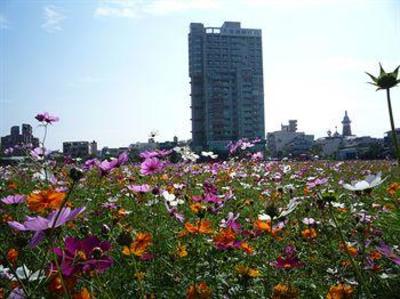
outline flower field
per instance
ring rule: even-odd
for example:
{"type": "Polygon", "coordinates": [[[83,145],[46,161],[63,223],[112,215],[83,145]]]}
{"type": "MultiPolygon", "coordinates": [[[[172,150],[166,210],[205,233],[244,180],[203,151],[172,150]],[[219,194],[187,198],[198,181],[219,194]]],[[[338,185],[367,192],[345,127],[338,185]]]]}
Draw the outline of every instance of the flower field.
{"type": "MultiPolygon", "coordinates": [[[[199,156],[186,149],[144,152],[139,163],[131,161],[127,152],[114,159],[101,160],[93,159],[85,162],[55,161],[46,156],[44,144],[38,149],[32,149],[30,161],[17,166],[7,166],[0,169],[0,298],[291,298],[399,298],[400,282],[400,183],[398,166],[392,161],[307,161],[301,162],[289,161],[273,162],[263,160],[261,154],[245,154],[252,144],[243,142],[235,147],[229,160],[219,162],[212,153],[203,153],[202,162],[195,162],[199,156]],[[179,163],[169,162],[172,152],[179,154],[179,163]]],[[[47,132],[48,125],[57,119],[38,118],[47,132]]]]}

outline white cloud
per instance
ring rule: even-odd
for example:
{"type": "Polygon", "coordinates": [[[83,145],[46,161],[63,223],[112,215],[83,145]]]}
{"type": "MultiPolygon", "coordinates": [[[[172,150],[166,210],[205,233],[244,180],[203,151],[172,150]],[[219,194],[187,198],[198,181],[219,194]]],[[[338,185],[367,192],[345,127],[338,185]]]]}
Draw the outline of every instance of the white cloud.
{"type": "Polygon", "coordinates": [[[101,0],[94,14],[99,17],[119,17],[136,18],[145,15],[164,15],[198,9],[204,10],[216,8],[220,6],[220,0],[144,0],[146,1],[138,0],[101,0]]]}
{"type": "Polygon", "coordinates": [[[5,30],[9,28],[9,22],[8,20],[4,15],[0,14],[0,30],[5,30]]]}
{"type": "Polygon", "coordinates": [[[53,5],[50,5],[43,7],[44,24],[43,22],[42,27],[46,32],[52,33],[63,30],[62,29],[61,24],[66,18],[61,9],[53,5]]]}

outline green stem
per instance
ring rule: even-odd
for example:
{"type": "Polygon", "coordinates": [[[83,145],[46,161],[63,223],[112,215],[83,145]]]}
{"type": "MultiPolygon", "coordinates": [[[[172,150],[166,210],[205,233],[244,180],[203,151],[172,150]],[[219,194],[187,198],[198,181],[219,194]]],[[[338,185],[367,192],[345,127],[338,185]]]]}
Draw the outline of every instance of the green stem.
{"type": "Polygon", "coordinates": [[[392,134],[393,146],[394,144],[395,152],[400,166],[400,151],[398,143],[396,131],[394,121],[392,108],[391,104],[390,93],[390,88],[386,89],[387,99],[389,114],[391,126],[392,134]]]}
{"type": "Polygon", "coordinates": [[[348,251],[346,246],[347,246],[344,235],[339,225],[332,209],[332,206],[330,202],[329,205],[329,211],[333,221],[335,225],[342,243],[343,243],[345,247],[345,251],[349,259],[357,277],[357,279],[360,285],[360,289],[364,288],[367,294],[367,298],[373,298],[369,290],[368,285],[365,280],[358,265],[356,263],[353,257],[348,251]]]}
{"type": "MultiPolygon", "coordinates": [[[[25,295],[29,298],[30,294],[27,289],[25,285],[22,281],[18,276],[16,272],[16,270],[14,270],[13,265],[8,261],[7,257],[4,252],[2,252],[3,258],[10,271],[11,271],[13,275],[16,279],[20,285],[23,290],[25,295]]],[[[26,275],[25,273],[25,277],[27,277],[26,275]]],[[[39,275],[38,277],[40,277],[39,275]]]]}

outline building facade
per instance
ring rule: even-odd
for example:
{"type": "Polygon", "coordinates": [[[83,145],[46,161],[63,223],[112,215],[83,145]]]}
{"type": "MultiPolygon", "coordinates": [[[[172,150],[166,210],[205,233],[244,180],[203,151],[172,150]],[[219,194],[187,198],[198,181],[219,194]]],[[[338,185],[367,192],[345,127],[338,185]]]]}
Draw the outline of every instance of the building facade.
{"type": "Polygon", "coordinates": [[[276,157],[281,158],[288,155],[298,156],[300,155],[309,153],[314,141],[314,135],[308,135],[303,132],[297,132],[297,120],[289,120],[288,125],[281,125],[281,130],[273,132],[268,133],[267,138],[267,145],[269,150],[272,157],[276,157]]]}
{"type": "Polygon", "coordinates": [[[63,154],[67,156],[69,156],[73,158],[85,158],[89,156],[89,142],[87,141],[74,141],[70,142],[63,142],[63,154]]]}
{"type": "Polygon", "coordinates": [[[22,131],[20,134],[20,126],[14,126],[10,128],[10,134],[1,138],[1,154],[8,156],[22,156],[26,155],[26,149],[23,148],[27,146],[34,148],[39,146],[39,139],[34,137],[32,133],[32,126],[28,124],[22,124],[22,131]]]}
{"type": "Polygon", "coordinates": [[[189,72],[191,88],[192,134],[192,148],[197,151],[202,150],[224,151],[229,141],[235,141],[242,138],[259,138],[265,140],[264,108],[263,66],[262,59],[262,38],[260,29],[242,29],[239,22],[225,22],[221,27],[205,27],[200,23],[191,23],[189,37],[189,72]]]}

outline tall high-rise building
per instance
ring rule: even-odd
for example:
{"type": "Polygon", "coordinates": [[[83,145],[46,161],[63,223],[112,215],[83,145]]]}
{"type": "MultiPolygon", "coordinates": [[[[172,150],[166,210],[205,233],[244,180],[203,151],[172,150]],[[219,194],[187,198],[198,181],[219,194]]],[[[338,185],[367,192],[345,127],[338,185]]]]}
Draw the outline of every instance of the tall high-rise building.
{"type": "Polygon", "coordinates": [[[345,115],[342,122],[343,127],[342,134],[343,137],[350,136],[352,135],[351,128],[351,121],[349,117],[348,118],[347,109],[345,112],[345,115]]]}
{"type": "Polygon", "coordinates": [[[206,149],[216,151],[225,150],[227,143],[242,138],[257,138],[265,139],[264,108],[263,68],[262,57],[262,38],[260,29],[242,29],[239,22],[225,22],[221,27],[205,27],[200,23],[191,23],[189,37],[189,72],[191,88],[192,130],[192,146],[194,150],[202,150],[206,149]]]}

